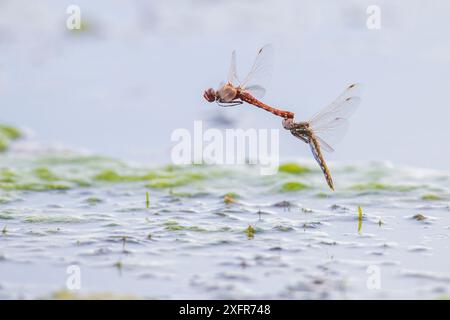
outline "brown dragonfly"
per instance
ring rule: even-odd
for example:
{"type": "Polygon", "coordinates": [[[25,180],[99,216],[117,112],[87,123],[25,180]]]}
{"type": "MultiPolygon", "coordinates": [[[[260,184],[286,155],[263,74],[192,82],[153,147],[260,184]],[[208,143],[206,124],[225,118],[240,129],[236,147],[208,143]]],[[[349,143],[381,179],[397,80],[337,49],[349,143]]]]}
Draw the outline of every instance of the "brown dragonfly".
{"type": "Polygon", "coordinates": [[[272,73],[273,49],[270,44],[259,49],[258,54],[250,71],[246,78],[241,83],[238,79],[236,72],[236,55],[235,51],[232,52],[231,65],[229,70],[227,82],[221,85],[217,91],[212,88],[207,89],[202,96],[209,102],[216,102],[219,106],[228,107],[239,105],[246,102],[260,108],[272,113],[285,119],[290,119],[294,118],[294,113],[287,111],[274,108],[258,100],[263,97],[266,91],[265,86],[269,80],[272,73]]]}
{"type": "Polygon", "coordinates": [[[309,144],[313,155],[315,159],[318,163],[323,173],[330,188],[334,191],[334,186],[331,174],[322,154],[322,149],[328,152],[333,152],[334,150],[330,143],[336,143],[344,137],[349,125],[347,118],[356,110],[361,100],[358,96],[361,86],[360,84],[352,84],[332,103],[324,109],[316,114],[308,122],[294,122],[293,119],[283,119],[283,127],[288,130],[296,137],[309,144]]]}

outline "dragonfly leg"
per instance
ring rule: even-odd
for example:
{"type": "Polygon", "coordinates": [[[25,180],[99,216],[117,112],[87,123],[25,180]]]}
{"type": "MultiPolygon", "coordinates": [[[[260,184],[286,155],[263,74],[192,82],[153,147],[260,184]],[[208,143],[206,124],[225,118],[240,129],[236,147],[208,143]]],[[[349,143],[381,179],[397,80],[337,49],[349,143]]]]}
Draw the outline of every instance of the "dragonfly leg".
{"type": "Polygon", "coordinates": [[[236,100],[232,100],[234,101],[223,103],[217,102],[218,105],[222,107],[231,107],[239,105],[243,103],[242,101],[236,100]]]}

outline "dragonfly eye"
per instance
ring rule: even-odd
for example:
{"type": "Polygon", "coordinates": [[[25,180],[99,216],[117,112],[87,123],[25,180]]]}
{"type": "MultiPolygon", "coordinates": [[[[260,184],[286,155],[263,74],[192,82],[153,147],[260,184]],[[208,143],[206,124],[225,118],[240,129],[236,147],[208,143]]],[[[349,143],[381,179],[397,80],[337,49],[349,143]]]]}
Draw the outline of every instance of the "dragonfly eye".
{"type": "Polygon", "coordinates": [[[206,90],[205,89],[203,96],[208,102],[214,102],[216,99],[216,93],[214,89],[210,88],[206,90]]]}

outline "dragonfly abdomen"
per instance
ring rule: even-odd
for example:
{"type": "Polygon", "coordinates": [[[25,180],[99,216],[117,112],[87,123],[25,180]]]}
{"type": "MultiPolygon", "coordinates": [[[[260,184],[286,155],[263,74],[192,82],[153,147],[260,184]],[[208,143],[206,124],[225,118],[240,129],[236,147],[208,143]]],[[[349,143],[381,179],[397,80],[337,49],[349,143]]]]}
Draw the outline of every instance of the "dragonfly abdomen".
{"type": "Polygon", "coordinates": [[[244,101],[248,103],[272,113],[285,119],[290,119],[294,118],[294,113],[288,111],[277,109],[274,108],[269,106],[258,100],[248,93],[246,92],[239,92],[238,97],[239,98],[244,101]]]}
{"type": "Polygon", "coordinates": [[[320,146],[316,139],[312,136],[309,141],[310,147],[314,157],[319,165],[321,169],[330,188],[334,191],[334,186],[331,174],[324,159],[321,151],[320,146]]]}

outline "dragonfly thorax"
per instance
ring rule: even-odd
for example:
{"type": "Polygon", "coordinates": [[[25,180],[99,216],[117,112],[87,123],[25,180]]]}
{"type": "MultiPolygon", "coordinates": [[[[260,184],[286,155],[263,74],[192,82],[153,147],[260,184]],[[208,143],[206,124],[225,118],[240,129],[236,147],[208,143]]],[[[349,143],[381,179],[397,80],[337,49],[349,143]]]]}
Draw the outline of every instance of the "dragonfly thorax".
{"type": "Polygon", "coordinates": [[[238,93],[238,91],[235,87],[228,83],[227,83],[218,90],[216,94],[217,94],[217,100],[221,102],[225,102],[225,103],[233,101],[236,97],[238,93]]]}

